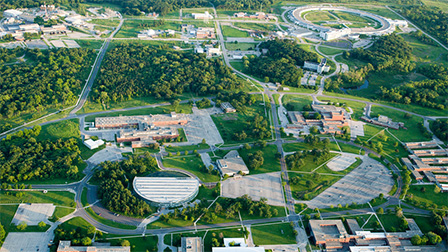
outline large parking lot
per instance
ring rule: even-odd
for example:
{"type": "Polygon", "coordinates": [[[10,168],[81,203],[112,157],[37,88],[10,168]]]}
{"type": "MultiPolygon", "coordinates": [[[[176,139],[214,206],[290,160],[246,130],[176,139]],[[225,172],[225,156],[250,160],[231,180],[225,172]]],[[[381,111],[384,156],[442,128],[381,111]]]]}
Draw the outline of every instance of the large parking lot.
{"type": "Polygon", "coordinates": [[[55,206],[52,204],[20,204],[13,218],[12,223],[16,225],[20,224],[21,222],[25,222],[28,226],[38,225],[39,222],[43,221],[48,223],[48,218],[52,216],[55,209],[55,206]]]}
{"type": "Polygon", "coordinates": [[[285,205],[281,181],[281,172],[273,172],[275,173],[270,173],[254,175],[250,175],[241,177],[235,177],[227,179],[222,182],[222,188],[221,192],[223,197],[236,198],[242,196],[246,194],[250,196],[253,200],[260,200],[261,197],[267,198],[267,203],[270,205],[281,206],[285,205]]]}
{"type": "Polygon", "coordinates": [[[54,238],[54,232],[12,232],[8,234],[3,245],[0,250],[0,252],[46,252],[50,251],[48,245],[50,241],[54,238]]]}
{"type": "Polygon", "coordinates": [[[185,132],[188,140],[189,145],[193,144],[197,144],[201,143],[204,138],[206,140],[207,144],[212,145],[220,144],[224,142],[215,124],[210,116],[210,112],[208,110],[193,108],[193,114],[189,114],[189,121],[184,127],[185,132]]]}
{"type": "Polygon", "coordinates": [[[394,181],[390,172],[384,165],[366,156],[359,156],[364,162],[358,167],[313,199],[309,201],[302,201],[305,203],[311,208],[328,208],[332,205],[335,206],[339,204],[343,205],[355,202],[359,204],[367,203],[372,199],[377,197],[381,192],[386,196],[394,184],[394,181]]]}

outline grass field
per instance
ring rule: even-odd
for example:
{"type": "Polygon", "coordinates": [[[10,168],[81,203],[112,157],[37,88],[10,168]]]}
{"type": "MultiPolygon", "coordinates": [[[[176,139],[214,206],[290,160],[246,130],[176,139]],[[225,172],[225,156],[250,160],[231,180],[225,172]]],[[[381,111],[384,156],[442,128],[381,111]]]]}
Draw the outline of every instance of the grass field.
{"type": "Polygon", "coordinates": [[[77,39],[79,40],[74,40],[83,48],[96,49],[100,49],[103,44],[103,40],[85,40],[77,39]]]}
{"type": "Polygon", "coordinates": [[[221,27],[223,35],[225,38],[230,37],[249,37],[249,33],[245,31],[241,31],[232,27],[225,25],[221,25],[221,27]]]}
{"type": "Polygon", "coordinates": [[[413,56],[412,60],[418,64],[439,63],[448,66],[448,52],[441,47],[437,45],[431,45],[421,41],[413,36],[409,34],[400,34],[409,44],[412,48],[412,52],[413,56]]]}
{"type": "Polygon", "coordinates": [[[386,8],[386,7],[378,5],[368,5],[364,4],[360,5],[353,4],[351,5],[346,5],[346,7],[351,8],[362,10],[388,18],[395,19],[401,19],[401,17],[386,8]]]}
{"type": "Polygon", "coordinates": [[[156,20],[133,19],[128,19],[124,21],[123,25],[115,37],[118,38],[135,38],[140,31],[149,29],[160,30],[165,30],[169,29],[177,31],[180,31],[180,28],[181,22],[173,21],[165,21],[165,23],[161,25],[156,26],[152,26],[155,24],[156,20]],[[152,27],[144,27],[144,25],[147,25],[152,27]]]}
{"type": "Polygon", "coordinates": [[[204,182],[216,182],[220,180],[220,178],[218,175],[214,175],[204,172],[204,165],[200,157],[198,157],[195,155],[190,155],[188,156],[184,156],[169,158],[168,157],[163,159],[163,165],[170,168],[176,168],[185,170],[191,172],[204,182]]]}
{"type": "Polygon", "coordinates": [[[247,106],[246,112],[238,112],[230,114],[221,114],[211,115],[212,118],[222,137],[226,144],[229,144],[245,142],[254,142],[261,139],[251,138],[249,137],[241,141],[234,139],[234,132],[240,132],[242,128],[246,126],[255,116],[257,114],[261,115],[266,118],[264,106],[261,104],[262,100],[261,95],[256,95],[257,100],[253,106],[247,106]]]}
{"type": "Polygon", "coordinates": [[[182,155],[185,151],[191,151],[210,148],[211,147],[207,144],[202,144],[186,146],[172,146],[168,143],[165,149],[167,152],[171,152],[174,153],[179,151],[182,155]]]}
{"type": "MultiPolygon", "coordinates": [[[[13,218],[18,207],[18,205],[4,205],[0,207],[0,222],[3,226],[7,234],[10,230],[12,227],[11,222],[13,218]]],[[[1,240],[0,242],[1,244],[1,240]]]]}
{"type": "Polygon", "coordinates": [[[243,51],[250,50],[254,50],[257,44],[258,43],[236,43],[226,42],[225,45],[226,49],[232,51],[239,50],[243,51]]]}
{"type": "Polygon", "coordinates": [[[306,12],[302,14],[302,17],[307,20],[312,22],[331,21],[335,21],[336,19],[336,17],[331,14],[327,11],[309,11],[311,12],[306,12]]]}
{"type": "Polygon", "coordinates": [[[288,170],[296,171],[309,172],[313,171],[315,169],[321,165],[328,161],[339,154],[335,153],[330,153],[326,159],[321,159],[318,163],[314,162],[314,156],[312,155],[308,155],[303,159],[305,164],[300,168],[298,169],[294,169],[288,168],[288,170]]]}
{"type": "Polygon", "coordinates": [[[22,193],[25,194],[21,197],[18,197],[10,195],[6,195],[4,190],[0,194],[1,195],[0,200],[0,204],[11,203],[52,203],[57,206],[68,206],[72,207],[74,204],[74,194],[70,192],[64,191],[50,191],[46,193],[39,191],[26,191],[22,193]]]}
{"type": "Polygon", "coordinates": [[[323,46],[319,46],[319,51],[326,55],[330,55],[329,56],[338,54],[344,52],[344,50],[334,48],[323,46]]]}
{"type": "Polygon", "coordinates": [[[277,26],[275,24],[269,23],[234,23],[234,26],[244,29],[247,29],[259,31],[275,31],[279,30],[277,26]]]}
{"type": "Polygon", "coordinates": [[[282,100],[283,107],[284,106],[288,106],[286,105],[293,106],[293,110],[295,111],[302,111],[304,106],[307,105],[311,105],[313,100],[312,101],[312,97],[308,96],[294,95],[285,94],[287,95],[283,95],[282,100]]]}
{"type": "Polygon", "coordinates": [[[384,115],[390,118],[395,122],[403,122],[406,129],[401,129],[397,130],[393,129],[389,129],[390,132],[402,141],[410,142],[417,141],[427,141],[431,139],[424,137],[421,131],[418,126],[418,123],[423,123],[423,119],[419,117],[413,115],[408,119],[404,117],[404,113],[391,109],[383,107],[376,106],[372,106],[371,116],[379,114],[384,115]]]}
{"type": "Polygon", "coordinates": [[[131,246],[131,251],[157,251],[158,237],[156,236],[144,236],[142,237],[138,237],[119,239],[108,239],[107,242],[110,242],[112,246],[121,246],[121,244],[122,240],[126,240],[130,242],[131,246]]]}
{"type": "Polygon", "coordinates": [[[88,22],[90,23],[105,26],[113,27],[117,27],[119,25],[120,21],[119,19],[92,19],[92,20],[88,22]]]}
{"type": "Polygon", "coordinates": [[[286,244],[296,244],[296,239],[294,235],[293,230],[290,223],[279,223],[281,224],[257,225],[252,225],[251,228],[253,240],[256,245],[265,245],[286,244]]]}
{"type": "Polygon", "coordinates": [[[432,7],[436,7],[443,11],[443,12],[447,13],[448,11],[448,1],[446,0],[422,0],[423,4],[432,7]]]}
{"type": "Polygon", "coordinates": [[[86,212],[93,218],[99,222],[104,224],[108,226],[114,227],[122,229],[132,230],[136,229],[136,226],[134,226],[118,223],[112,220],[106,219],[98,215],[89,207],[90,208],[86,208],[86,212]]]}
{"type": "Polygon", "coordinates": [[[65,216],[74,212],[75,210],[75,208],[60,207],[56,207],[52,217],[50,218],[55,221],[65,216]]]}
{"type": "Polygon", "coordinates": [[[56,141],[56,140],[61,139],[68,139],[73,137],[76,138],[80,138],[79,123],[79,119],[71,119],[69,120],[64,120],[59,122],[48,124],[42,126],[42,130],[37,138],[37,140],[43,140],[48,139],[56,141]]]}
{"type": "Polygon", "coordinates": [[[299,177],[299,183],[294,185],[295,184],[290,183],[292,194],[294,198],[299,199],[309,200],[314,198],[340,179],[343,177],[339,176],[327,175],[322,175],[316,176],[312,174],[308,173],[303,173],[287,172],[290,180],[295,177],[299,177]],[[312,181],[312,183],[308,182],[306,181],[312,181]]]}
{"type": "Polygon", "coordinates": [[[253,154],[259,150],[263,152],[264,163],[261,167],[255,170],[254,169],[250,169],[250,175],[265,173],[280,171],[281,169],[280,165],[280,161],[275,157],[275,154],[279,152],[277,152],[277,147],[274,145],[268,145],[264,148],[258,147],[252,147],[251,149],[247,150],[243,148],[239,150],[238,151],[247,166],[249,163],[249,159],[248,155],[253,154]]]}
{"type": "Polygon", "coordinates": [[[434,190],[435,185],[411,185],[407,193],[412,194],[414,199],[418,201],[431,204],[434,203],[438,205],[440,207],[444,206],[448,207],[448,201],[447,199],[448,197],[446,193],[435,193],[434,190]],[[426,188],[424,192],[422,192],[422,188],[426,188]]]}
{"type": "MultiPolygon", "coordinates": [[[[381,214],[383,215],[378,215],[378,217],[386,230],[386,232],[391,232],[404,231],[406,230],[400,230],[400,218],[398,217],[394,214],[381,214]]],[[[377,230],[381,230],[381,227],[375,224],[378,220],[374,217],[373,217],[365,224],[364,228],[368,230],[373,230],[371,229],[377,230]]]]}

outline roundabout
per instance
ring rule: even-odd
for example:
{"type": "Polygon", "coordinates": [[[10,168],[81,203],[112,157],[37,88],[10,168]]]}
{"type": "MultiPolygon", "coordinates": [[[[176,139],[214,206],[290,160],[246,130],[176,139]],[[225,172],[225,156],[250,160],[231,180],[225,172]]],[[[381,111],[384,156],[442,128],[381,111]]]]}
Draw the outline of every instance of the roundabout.
{"type": "Polygon", "coordinates": [[[320,37],[326,41],[337,39],[342,37],[355,35],[378,36],[390,34],[395,31],[396,26],[403,27],[407,27],[407,22],[402,20],[393,20],[374,14],[364,11],[337,6],[303,6],[292,11],[290,17],[296,25],[318,32],[320,37]]]}

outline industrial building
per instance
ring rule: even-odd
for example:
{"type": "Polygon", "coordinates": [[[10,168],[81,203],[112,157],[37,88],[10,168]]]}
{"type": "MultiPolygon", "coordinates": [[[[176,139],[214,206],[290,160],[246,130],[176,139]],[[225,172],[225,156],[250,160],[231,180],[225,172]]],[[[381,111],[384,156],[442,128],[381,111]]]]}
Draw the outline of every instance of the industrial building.
{"type": "Polygon", "coordinates": [[[393,33],[396,27],[407,27],[408,23],[404,20],[391,20],[378,15],[363,11],[348,8],[340,6],[327,6],[321,5],[319,6],[304,6],[296,8],[289,16],[293,20],[295,20],[295,24],[310,30],[318,32],[322,39],[327,41],[336,39],[354,34],[361,34],[369,36],[379,36],[393,33]],[[346,12],[370,19],[374,20],[382,26],[377,29],[371,27],[361,28],[349,28],[337,29],[325,26],[321,24],[315,24],[312,22],[305,19],[303,14],[312,11],[337,11],[346,12]]]}
{"type": "Polygon", "coordinates": [[[223,239],[224,245],[224,247],[212,247],[212,252],[263,252],[265,251],[264,247],[249,247],[246,243],[244,238],[225,238],[223,239]]]}
{"type": "Polygon", "coordinates": [[[232,113],[236,112],[236,109],[228,102],[222,102],[220,105],[221,109],[226,113],[232,113]]]}
{"type": "Polygon", "coordinates": [[[347,232],[343,222],[340,220],[309,220],[309,226],[314,244],[320,246],[324,246],[327,251],[388,251],[392,252],[405,251],[430,251],[431,246],[412,246],[410,239],[415,235],[423,235],[423,234],[416,223],[413,219],[407,219],[409,229],[403,232],[378,232],[364,231],[359,225],[356,220],[347,219],[346,223],[350,232],[347,232]]]}
{"type": "Polygon", "coordinates": [[[327,63],[327,59],[325,58],[323,58],[320,63],[315,62],[305,61],[304,64],[303,68],[309,70],[315,71],[320,74],[329,72],[330,68],[330,66],[325,63],[327,63]]]}
{"type": "Polygon", "coordinates": [[[203,12],[205,13],[192,13],[192,17],[195,19],[205,19],[205,20],[209,19],[213,19],[213,16],[211,14],[210,15],[208,11],[203,12]]]}
{"type": "Polygon", "coordinates": [[[362,120],[372,124],[384,127],[395,129],[397,130],[401,128],[404,128],[404,123],[402,122],[395,122],[391,119],[386,116],[382,115],[378,115],[380,116],[373,118],[369,118],[365,116],[362,116],[361,119],[362,120]]]}
{"type": "Polygon", "coordinates": [[[118,143],[131,142],[133,148],[146,147],[150,144],[163,139],[174,139],[179,137],[179,133],[178,128],[188,123],[187,115],[181,114],[177,114],[174,112],[167,114],[133,116],[104,117],[99,117],[95,118],[95,127],[88,129],[91,130],[117,130],[117,135],[116,140],[118,143]]]}
{"type": "Polygon", "coordinates": [[[100,139],[98,140],[86,139],[88,140],[84,141],[84,145],[90,149],[90,150],[95,149],[103,145],[104,143],[104,141],[100,139]]]}
{"type": "Polygon", "coordinates": [[[181,252],[203,252],[203,246],[201,237],[182,237],[181,240],[181,252]]]}
{"type": "Polygon", "coordinates": [[[434,141],[428,142],[414,142],[404,143],[404,145],[411,154],[406,158],[401,159],[413,176],[418,181],[423,181],[424,176],[432,183],[433,183],[440,188],[442,192],[448,192],[448,150],[441,147],[434,141]]]}
{"type": "Polygon", "coordinates": [[[314,126],[318,127],[321,134],[342,134],[344,133],[342,128],[349,126],[350,116],[344,108],[338,107],[331,105],[312,105],[313,110],[308,112],[310,117],[314,116],[317,112],[321,115],[321,119],[305,119],[301,111],[289,111],[288,115],[292,123],[287,125],[287,128],[292,129],[298,129],[300,130],[306,127],[310,127],[314,126]]]}
{"type": "Polygon", "coordinates": [[[216,38],[215,32],[214,28],[208,27],[199,27],[196,31],[196,38],[199,39],[212,39],[216,38]]]}
{"type": "Polygon", "coordinates": [[[57,249],[57,252],[129,252],[131,251],[129,246],[110,246],[110,243],[95,243],[95,245],[89,246],[71,246],[71,241],[63,241],[61,240],[57,249]]]}
{"type": "Polygon", "coordinates": [[[234,13],[233,17],[234,16],[236,18],[244,18],[251,19],[268,20],[277,20],[277,18],[275,15],[271,14],[267,14],[263,12],[257,12],[254,14],[249,14],[242,12],[237,12],[239,13],[234,13]]]}
{"type": "Polygon", "coordinates": [[[196,197],[199,191],[199,182],[196,178],[176,177],[135,177],[133,183],[133,188],[138,195],[144,199],[150,201],[153,205],[171,207],[179,206],[192,200],[196,197]]]}
{"type": "Polygon", "coordinates": [[[233,176],[234,175],[241,173],[245,175],[249,174],[249,170],[244,162],[244,161],[236,150],[232,150],[227,154],[225,155],[223,159],[221,159],[217,160],[218,167],[223,175],[233,176]]]}

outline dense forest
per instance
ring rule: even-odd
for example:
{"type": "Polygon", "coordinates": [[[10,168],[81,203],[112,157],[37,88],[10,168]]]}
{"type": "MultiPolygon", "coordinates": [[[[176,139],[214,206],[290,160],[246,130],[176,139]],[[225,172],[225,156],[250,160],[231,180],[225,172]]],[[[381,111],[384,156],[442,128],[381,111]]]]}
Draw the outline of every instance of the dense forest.
{"type": "Polygon", "coordinates": [[[228,67],[224,64],[222,60],[217,58],[207,59],[204,54],[197,54],[167,50],[156,49],[148,46],[132,44],[126,45],[122,44],[113,49],[109,52],[104,60],[100,75],[93,88],[93,96],[95,100],[101,103],[106,103],[110,101],[124,101],[133,97],[146,96],[152,96],[156,98],[171,98],[179,94],[186,92],[192,92],[199,95],[214,94],[223,90],[232,90],[240,87],[241,83],[228,67]]]}
{"type": "Polygon", "coordinates": [[[432,132],[441,140],[444,141],[448,141],[448,120],[442,120],[438,119],[430,124],[432,132]]]}
{"type": "Polygon", "coordinates": [[[421,28],[439,39],[443,44],[448,45],[448,13],[442,11],[438,9],[431,8],[423,5],[419,5],[417,6],[407,6],[402,8],[402,14],[408,18],[413,22],[421,28]]]}
{"type": "MultiPolygon", "coordinates": [[[[94,50],[88,49],[67,49],[64,48],[56,50],[26,50],[26,62],[21,64],[6,65],[0,66],[0,116],[4,118],[12,118],[25,113],[40,111],[49,108],[72,104],[76,102],[87,74],[85,70],[89,70],[95,56],[94,50]]],[[[16,55],[17,51],[11,50],[9,54],[16,55]]]]}
{"type": "Polygon", "coordinates": [[[35,180],[46,180],[56,178],[69,178],[74,179],[78,178],[78,167],[83,162],[81,158],[77,140],[73,139],[52,141],[48,140],[42,141],[37,141],[36,138],[40,133],[42,127],[36,126],[32,129],[26,129],[19,131],[13,135],[9,135],[0,142],[0,170],[0,181],[10,183],[14,183],[22,181],[35,180]]]}
{"type": "Polygon", "coordinates": [[[133,216],[143,216],[151,212],[150,206],[144,201],[134,196],[129,188],[129,184],[132,183],[134,177],[158,170],[157,161],[147,152],[141,157],[129,157],[129,159],[119,162],[106,162],[101,164],[102,169],[94,174],[94,179],[100,182],[98,193],[98,197],[102,200],[102,204],[111,211],[133,216]]]}
{"type": "Polygon", "coordinates": [[[260,49],[267,49],[266,55],[257,57],[244,58],[244,71],[257,76],[263,78],[267,81],[276,82],[291,86],[299,86],[299,81],[303,74],[302,70],[296,66],[303,66],[304,61],[312,61],[316,62],[319,60],[317,54],[303,50],[299,46],[295,41],[275,39],[261,43],[259,46],[260,49]]]}

